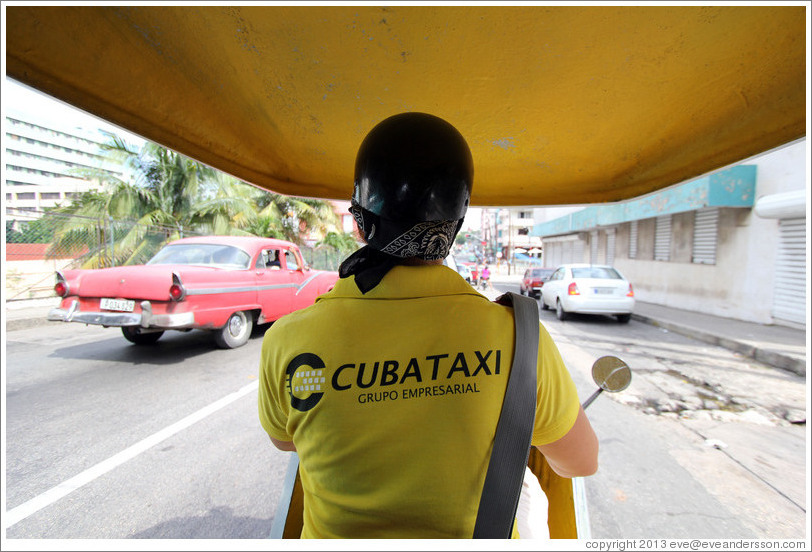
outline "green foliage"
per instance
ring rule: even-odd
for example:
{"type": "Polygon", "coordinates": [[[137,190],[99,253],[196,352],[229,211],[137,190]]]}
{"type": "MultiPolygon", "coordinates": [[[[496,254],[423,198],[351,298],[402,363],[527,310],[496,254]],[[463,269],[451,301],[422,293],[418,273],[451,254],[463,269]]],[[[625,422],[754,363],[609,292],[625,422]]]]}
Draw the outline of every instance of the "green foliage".
{"type": "Polygon", "coordinates": [[[316,244],[316,248],[323,247],[329,247],[334,249],[340,253],[351,253],[359,248],[359,243],[353,234],[342,232],[328,232],[322,240],[316,244]]]}
{"type": "MultiPolygon", "coordinates": [[[[73,171],[76,176],[95,180],[103,184],[105,190],[82,193],[68,205],[53,210],[54,239],[48,253],[52,257],[70,250],[87,250],[82,259],[82,267],[98,267],[145,262],[164,243],[190,234],[247,235],[281,238],[303,245],[305,232],[314,231],[321,235],[332,233],[339,220],[328,201],[284,196],[257,188],[149,141],[139,150],[109,132],[103,152],[108,163],[119,168],[114,172],[101,169],[85,169],[73,171]]],[[[339,240],[341,247],[349,247],[348,242],[339,240]]]]}
{"type": "Polygon", "coordinates": [[[48,219],[37,219],[20,223],[19,229],[14,229],[14,221],[6,221],[6,243],[50,243],[54,238],[54,225],[52,221],[48,219]]]}

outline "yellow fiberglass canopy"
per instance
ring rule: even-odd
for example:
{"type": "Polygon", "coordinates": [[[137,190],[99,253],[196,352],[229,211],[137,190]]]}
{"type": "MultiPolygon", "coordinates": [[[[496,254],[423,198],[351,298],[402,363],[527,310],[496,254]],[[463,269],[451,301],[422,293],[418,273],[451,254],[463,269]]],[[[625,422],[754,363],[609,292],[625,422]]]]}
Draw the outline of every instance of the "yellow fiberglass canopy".
{"type": "Polygon", "coordinates": [[[289,195],[347,199],[352,193],[355,154],[364,136],[379,120],[404,111],[425,111],[445,118],[461,131],[471,147],[475,165],[473,205],[545,205],[608,202],[639,196],[701,175],[806,136],[806,5],[647,6],[451,5],[330,6],[102,5],[5,6],[7,76],[135,133],[261,187],[289,195]]]}

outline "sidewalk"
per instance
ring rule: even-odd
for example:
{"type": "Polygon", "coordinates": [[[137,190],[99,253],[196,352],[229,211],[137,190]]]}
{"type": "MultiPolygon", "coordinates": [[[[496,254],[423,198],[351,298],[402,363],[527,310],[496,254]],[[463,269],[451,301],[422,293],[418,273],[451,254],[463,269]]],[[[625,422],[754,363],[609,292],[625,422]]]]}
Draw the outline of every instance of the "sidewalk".
{"type": "MultiPolygon", "coordinates": [[[[633,319],[669,330],[682,335],[723,347],[753,358],[762,363],[801,375],[806,374],[806,334],[804,330],[774,325],[762,325],[637,301],[633,319]]],[[[57,298],[5,302],[3,316],[6,332],[53,324],[46,319],[49,310],[59,304],[57,298]]],[[[492,277],[492,283],[518,285],[522,275],[510,275],[495,273],[492,277]]],[[[501,292],[487,289],[483,294],[495,299],[501,292]]]]}
{"type": "MultiPolygon", "coordinates": [[[[777,325],[764,325],[667,307],[637,300],[632,318],[688,337],[723,347],[752,358],[762,363],[803,376],[806,372],[806,348],[807,338],[806,331],[777,325]]],[[[493,284],[509,284],[518,285],[521,280],[521,275],[494,274],[491,279],[493,284]]],[[[495,298],[500,293],[488,290],[484,293],[495,298]]]]}

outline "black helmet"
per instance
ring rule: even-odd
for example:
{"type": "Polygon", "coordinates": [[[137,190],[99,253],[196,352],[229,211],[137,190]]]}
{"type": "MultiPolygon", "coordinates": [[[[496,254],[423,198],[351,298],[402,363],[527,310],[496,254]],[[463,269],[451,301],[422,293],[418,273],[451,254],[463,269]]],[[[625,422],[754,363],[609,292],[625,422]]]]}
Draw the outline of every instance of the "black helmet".
{"type": "Polygon", "coordinates": [[[468,145],[460,133],[451,124],[440,118],[426,113],[410,112],[392,116],[377,124],[369,133],[360,146],[356,160],[353,203],[382,218],[394,221],[455,221],[463,218],[469,205],[473,179],[473,161],[468,145]]]}

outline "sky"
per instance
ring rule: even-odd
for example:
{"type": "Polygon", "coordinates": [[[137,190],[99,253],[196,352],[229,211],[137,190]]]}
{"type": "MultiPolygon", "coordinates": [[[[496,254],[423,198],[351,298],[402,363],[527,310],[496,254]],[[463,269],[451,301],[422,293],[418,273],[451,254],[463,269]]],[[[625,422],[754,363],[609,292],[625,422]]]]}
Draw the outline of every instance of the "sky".
{"type": "Polygon", "coordinates": [[[16,112],[22,112],[35,119],[50,123],[58,123],[62,125],[77,126],[87,128],[97,128],[113,132],[129,141],[138,143],[143,142],[143,138],[137,136],[121,128],[73,107],[65,103],[46,95],[6,77],[3,83],[2,92],[2,105],[4,115],[16,112]]]}
{"type": "MultiPolygon", "coordinates": [[[[40,120],[46,123],[67,125],[88,128],[99,128],[113,132],[132,143],[138,144],[142,142],[142,138],[114,125],[19,83],[6,77],[2,89],[2,107],[4,115],[16,112],[22,112],[36,120],[40,120]]],[[[479,230],[481,225],[481,209],[471,207],[468,211],[463,224],[462,230],[479,230]]]]}

